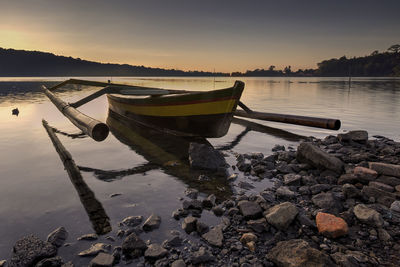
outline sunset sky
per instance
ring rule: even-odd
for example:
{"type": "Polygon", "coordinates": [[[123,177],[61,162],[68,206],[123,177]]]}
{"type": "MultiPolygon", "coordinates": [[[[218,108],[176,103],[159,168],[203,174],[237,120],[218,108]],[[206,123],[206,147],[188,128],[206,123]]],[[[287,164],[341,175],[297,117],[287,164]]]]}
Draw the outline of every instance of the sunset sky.
{"type": "Polygon", "coordinates": [[[320,0],[295,0],[291,1],[245,0],[198,0],[140,0],[70,0],[66,1],[50,0],[0,0],[0,47],[51,52],[56,54],[103,62],[122,63],[155,67],[228,72],[259,68],[267,68],[271,65],[281,68],[291,64],[292,69],[305,68],[315,68],[318,62],[334,57],[367,55],[375,50],[384,51],[393,44],[400,43],[400,0],[386,1],[359,0],[355,1],[347,0],[324,1],[320,0]]]}

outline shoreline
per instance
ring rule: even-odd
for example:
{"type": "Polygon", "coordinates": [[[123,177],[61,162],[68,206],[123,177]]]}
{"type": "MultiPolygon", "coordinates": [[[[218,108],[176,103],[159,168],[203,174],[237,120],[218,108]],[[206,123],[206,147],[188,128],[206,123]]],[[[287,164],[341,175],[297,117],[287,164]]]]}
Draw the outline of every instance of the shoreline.
{"type": "MultiPolygon", "coordinates": [[[[297,262],[299,267],[314,264],[314,266],[395,266],[399,259],[400,245],[397,241],[400,236],[400,143],[381,136],[369,139],[366,131],[353,131],[337,136],[329,136],[324,139],[308,138],[295,149],[286,150],[283,146],[275,146],[271,155],[265,157],[262,153],[238,154],[233,168],[234,172],[244,174],[246,180],[238,182],[243,191],[237,192],[229,199],[220,202],[212,195],[200,199],[196,189],[185,190],[186,198],[182,200],[182,208],[171,212],[172,216],[188,235],[171,230],[170,238],[160,244],[143,241],[140,236],[143,231],[156,231],[164,219],[152,214],[147,220],[141,216],[129,216],[122,221],[117,236],[111,236],[108,244],[96,242],[96,235],[83,236],[82,240],[91,240],[92,249],[82,253],[90,258],[92,266],[118,266],[128,264],[135,266],[187,266],[203,264],[207,266],[289,266],[289,262],[297,262]],[[204,210],[211,210],[222,222],[212,228],[198,220],[204,210]],[[268,180],[274,184],[257,194],[245,194],[252,188],[251,179],[268,180]]],[[[22,262],[42,266],[74,266],[69,263],[62,265],[61,257],[55,257],[58,247],[70,245],[67,230],[59,228],[50,234],[46,242],[32,236],[20,239],[16,244],[8,264],[0,262],[0,266],[16,266],[22,262]],[[36,255],[29,259],[25,255],[36,255]]],[[[231,175],[228,179],[232,184],[238,175],[231,175]]]]}

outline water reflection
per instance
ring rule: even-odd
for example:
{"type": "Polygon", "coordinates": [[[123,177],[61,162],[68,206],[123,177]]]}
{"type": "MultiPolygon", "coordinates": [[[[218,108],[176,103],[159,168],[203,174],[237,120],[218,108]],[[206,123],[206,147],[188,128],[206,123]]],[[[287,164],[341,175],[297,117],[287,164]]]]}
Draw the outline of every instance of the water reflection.
{"type": "MultiPolygon", "coordinates": [[[[193,138],[181,137],[168,134],[139,125],[131,121],[128,121],[116,113],[109,111],[107,122],[111,132],[121,143],[127,145],[137,153],[142,156],[151,164],[146,167],[152,167],[155,165],[166,173],[175,177],[192,187],[197,189],[201,192],[208,193],[212,193],[222,198],[226,198],[232,194],[231,189],[225,177],[220,177],[212,173],[206,173],[207,176],[211,178],[210,181],[202,181],[198,179],[201,174],[205,174],[205,171],[195,170],[190,168],[188,151],[190,142],[205,143],[209,144],[207,140],[203,138],[193,138]]],[[[123,171],[113,171],[110,173],[116,173],[121,175],[130,174],[129,170],[123,171]]],[[[135,172],[135,169],[130,170],[135,172]]],[[[106,170],[101,173],[106,173],[106,170]]]]}

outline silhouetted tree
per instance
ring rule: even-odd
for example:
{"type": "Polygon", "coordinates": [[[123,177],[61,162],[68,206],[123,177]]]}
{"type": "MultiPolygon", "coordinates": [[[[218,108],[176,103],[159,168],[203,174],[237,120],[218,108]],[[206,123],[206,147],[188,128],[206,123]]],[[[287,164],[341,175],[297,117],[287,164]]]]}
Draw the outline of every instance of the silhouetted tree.
{"type": "Polygon", "coordinates": [[[398,53],[400,52],[400,46],[399,44],[395,44],[395,45],[390,46],[388,49],[389,52],[398,53]]]}

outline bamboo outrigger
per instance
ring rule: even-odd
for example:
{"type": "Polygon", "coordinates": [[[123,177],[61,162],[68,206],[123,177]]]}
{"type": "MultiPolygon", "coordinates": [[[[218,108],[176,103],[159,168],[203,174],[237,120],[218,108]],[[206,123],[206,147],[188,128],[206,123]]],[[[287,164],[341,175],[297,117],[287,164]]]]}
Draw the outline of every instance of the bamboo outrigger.
{"type": "Polygon", "coordinates": [[[239,100],[244,88],[244,82],[236,81],[233,87],[229,88],[204,92],[195,91],[175,90],[134,86],[119,84],[73,79],[69,79],[49,89],[43,86],[43,91],[53,103],[69,120],[86,134],[97,141],[102,141],[108,136],[109,130],[107,125],[80,112],[76,108],[93,100],[103,94],[107,94],[110,110],[126,118],[149,127],[153,127],[163,131],[183,136],[220,137],[226,134],[232,121],[233,116],[269,121],[273,121],[336,130],[340,128],[340,120],[280,114],[253,111],[239,100]],[[66,103],[56,96],[53,92],[57,89],[68,84],[102,87],[102,89],[74,103],[66,103]],[[237,106],[244,110],[236,110],[237,106]],[[136,96],[150,96],[140,98],[136,96]]]}

